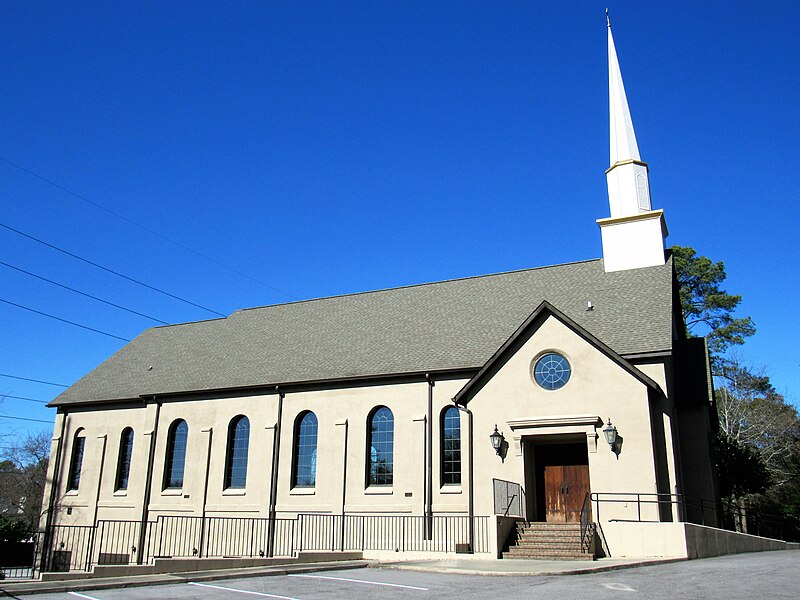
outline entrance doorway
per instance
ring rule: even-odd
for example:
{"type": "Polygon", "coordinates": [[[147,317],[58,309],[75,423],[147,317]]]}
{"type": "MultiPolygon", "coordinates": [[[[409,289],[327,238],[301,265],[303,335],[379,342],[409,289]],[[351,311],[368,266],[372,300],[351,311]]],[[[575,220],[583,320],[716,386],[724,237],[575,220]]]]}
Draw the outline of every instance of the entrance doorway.
{"type": "Polygon", "coordinates": [[[587,445],[583,443],[534,444],[532,448],[534,477],[535,499],[534,515],[537,521],[556,522],[579,522],[586,494],[590,492],[590,487],[587,445]]]}

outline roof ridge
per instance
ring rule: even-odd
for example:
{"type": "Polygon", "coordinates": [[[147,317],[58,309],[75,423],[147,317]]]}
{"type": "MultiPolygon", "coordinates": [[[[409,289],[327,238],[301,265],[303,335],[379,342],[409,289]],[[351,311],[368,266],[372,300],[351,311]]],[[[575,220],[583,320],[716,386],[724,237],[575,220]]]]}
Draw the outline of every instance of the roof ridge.
{"type": "Polygon", "coordinates": [[[148,331],[154,329],[160,329],[179,326],[188,325],[218,321],[223,321],[229,318],[230,315],[226,317],[220,317],[208,319],[200,319],[192,321],[186,321],[178,323],[172,323],[161,325],[154,326],[144,330],[144,331],[148,331]]]}
{"type": "Polygon", "coordinates": [[[230,317],[242,312],[284,306],[288,306],[338,298],[342,298],[400,290],[471,280],[548,269],[602,261],[602,258],[595,258],[543,266],[490,273],[412,284],[398,286],[358,292],[353,292],[279,303],[238,309],[232,313],[230,317]]]}

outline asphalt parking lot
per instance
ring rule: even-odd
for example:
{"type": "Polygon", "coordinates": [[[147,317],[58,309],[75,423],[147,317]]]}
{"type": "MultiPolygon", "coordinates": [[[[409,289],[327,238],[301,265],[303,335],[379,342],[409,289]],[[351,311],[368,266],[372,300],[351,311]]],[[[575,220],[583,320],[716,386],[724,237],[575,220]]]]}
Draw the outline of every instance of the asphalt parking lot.
{"type": "Polygon", "coordinates": [[[643,598],[664,599],[705,599],[800,598],[800,551],[787,551],[738,555],[581,575],[523,577],[466,575],[411,571],[389,568],[357,569],[144,587],[25,596],[39,600],[83,598],[89,600],[153,599],[269,598],[289,600],[320,600],[332,598],[398,600],[429,600],[441,598],[533,598],[540,599],[585,597],[595,599],[643,598]]]}

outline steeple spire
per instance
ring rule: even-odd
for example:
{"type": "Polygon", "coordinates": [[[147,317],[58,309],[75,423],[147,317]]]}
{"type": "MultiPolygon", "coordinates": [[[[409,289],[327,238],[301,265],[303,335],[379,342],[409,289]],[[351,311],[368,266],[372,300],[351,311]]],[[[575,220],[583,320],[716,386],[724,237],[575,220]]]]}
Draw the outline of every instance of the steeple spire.
{"type": "Polygon", "coordinates": [[[641,161],[640,156],[622,78],[613,38],[608,11],[606,11],[607,21],[608,49],[609,100],[610,132],[610,166],[612,167],[619,162],[630,160],[641,161]]]}
{"type": "Polygon", "coordinates": [[[609,199],[612,217],[627,216],[649,211],[651,207],[647,164],[641,160],[620,69],[609,18],[606,11],[607,23],[609,95],[610,151],[610,165],[607,171],[607,180],[609,199]]]}
{"type": "Polygon", "coordinates": [[[662,210],[652,211],[651,206],[648,167],[641,159],[619,65],[608,12],[606,8],[608,49],[609,108],[610,138],[610,166],[606,173],[611,218],[598,220],[602,233],[605,271],[612,271],[664,264],[664,242],[667,232],[662,210]]]}

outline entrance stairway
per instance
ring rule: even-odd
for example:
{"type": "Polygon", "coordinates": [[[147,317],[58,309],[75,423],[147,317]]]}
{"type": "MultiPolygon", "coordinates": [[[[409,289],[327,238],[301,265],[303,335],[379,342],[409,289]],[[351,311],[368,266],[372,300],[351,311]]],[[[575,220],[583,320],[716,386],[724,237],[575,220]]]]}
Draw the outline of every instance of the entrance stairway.
{"type": "Polygon", "coordinates": [[[589,553],[584,553],[581,549],[581,527],[579,523],[527,522],[518,522],[507,540],[508,549],[502,553],[502,558],[519,559],[576,560],[594,560],[595,556],[593,546],[589,548],[589,553]]]}

